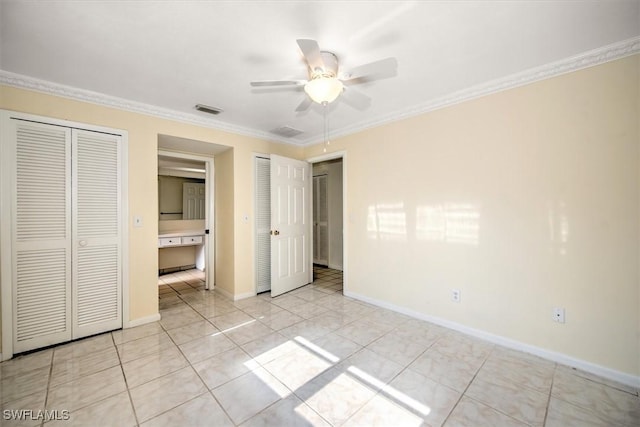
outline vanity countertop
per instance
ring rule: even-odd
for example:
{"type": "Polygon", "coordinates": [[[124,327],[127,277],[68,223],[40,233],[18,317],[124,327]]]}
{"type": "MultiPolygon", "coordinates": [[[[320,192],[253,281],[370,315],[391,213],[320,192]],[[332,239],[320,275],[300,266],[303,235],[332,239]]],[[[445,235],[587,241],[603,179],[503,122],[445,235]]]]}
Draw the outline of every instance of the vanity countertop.
{"type": "Polygon", "coordinates": [[[165,238],[178,237],[193,236],[204,235],[205,233],[204,229],[199,229],[201,230],[185,230],[181,231],[167,232],[159,233],[158,238],[165,238]]]}

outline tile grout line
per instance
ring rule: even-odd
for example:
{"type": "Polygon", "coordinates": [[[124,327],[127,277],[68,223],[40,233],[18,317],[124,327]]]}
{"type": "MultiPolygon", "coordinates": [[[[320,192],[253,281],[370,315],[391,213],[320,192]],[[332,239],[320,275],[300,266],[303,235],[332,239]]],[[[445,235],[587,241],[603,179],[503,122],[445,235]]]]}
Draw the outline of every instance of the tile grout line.
{"type": "MultiPolygon", "coordinates": [[[[186,403],[194,400],[203,395],[208,393],[214,400],[222,410],[227,417],[231,422],[235,424],[227,412],[215,396],[204,380],[200,375],[186,355],[172,337],[168,333],[166,329],[165,331],[177,349],[182,355],[185,359],[188,365],[194,373],[200,380],[204,386],[207,391],[203,393],[177,405],[151,418],[150,420],[158,417],[186,403]]],[[[160,378],[167,376],[178,371],[175,371],[159,377],[160,378]]],[[[164,329],[164,326],[160,326],[164,329]]],[[[154,378],[152,381],[158,378],[154,378]]]]}
{"type": "Polygon", "coordinates": [[[555,380],[555,376],[558,368],[558,364],[554,362],[553,376],[552,374],[551,383],[549,389],[547,401],[545,409],[545,414],[543,420],[543,426],[547,425],[547,420],[549,412],[549,408],[551,400],[553,388],[555,380]]]}
{"type": "MultiPolygon", "coordinates": [[[[53,374],[54,358],[55,348],[53,348],[51,354],[50,367],[49,372],[49,376],[45,393],[44,410],[46,410],[48,402],[49,396],[50,387],[52,379],[53,374]]],[[[40,423],[39,425],[42,426],[44,425],[44,418],[40,423]]]]}
{"type": "Polygon", "coordinates": [[[136,426],[140,426],[140,421],[131,395],[131,391],[124,370],[123,363],[112,333],[110,333],[111,338],[118,358],[119,365],[123,378],[128,397],[129,397],[129,402],[131,406],[136,424],[136,426]]]}
{"type": "MultiPolygon", "coordinates": [[[[232,419],[230,415],[221,403],[215,396],[213,393],[213,390],[208,387],[204,380],[197,371],[190,360],[186,356],[182,351],[182,350],[175,342],[171,336],[170,337],[189,365],[196,375],[201,380],[207,391],[222,410],[224,413],[232,423],[236,424],[232,419]]],[[[207,318],[194,307],[186,300],[182,296],[178,291],[178,298],[184,303],[199,314],[206,321],[210,324],[217,329],[228,339],[235,345],[235,347],[247,355],[251,360],[255,360],[252,356],[245,351],[238,343],[226,334],[213,323],[213,321],[207,318]]],[[[241,312],[246,315],[254,319],[262,324],[265,323],[261,322],[253,316],[245,311],[241,307],[235,306],[232,301],[228,301],[232,304],[241,312]]],[[[239,377],[236,377],[218,385],[216,388],[224,385],[239,377]]],[[[168,330],[162,325],[161,325],[168,335],[168,330]]],[[[209,358],[203,360],[203,361],[217,356],[215,354],[209,358]]],[[[263,365],[256,361],[260,366],[264,369],[263,365]]],[[[249,372],[241,375],[244,375],[251,372],[250,369],[249,372]]],[[[287,310],[281,307],[280,307],[282,310],[287,310]]],[[[277,332],[276,330],[272,332],[277,332]]],[[[220,315],[224,316],[225,314],[220,315]]],[[[171,408],[170,410],[175,408],[171,408]]],[[[264,326],[268,327],[267,325],[264,326]]],[[[230,351],[231,350],[225,350],[230,351]]]]}
{"type": "MultiPolygon", "coordinates": [[[[451,410],[441,425],[445,425],[453,413],[460,403],[463,397],[467,397],[469,399],[476,400],[471,397],[465,395],[469,388],[488,359],[495,349],[495,344],[487,356],[483,361],[481,365],[474,374],[472,378],[467,385],[460,395],[460,396],[455,404],[451,409],[451,410]]],[[[481,402],[478,402],[492,409],[497,410],[481,402]]]]}
{"type": "MultiPolygon", "coordinates": [[[[423,351],[421,353],[414,357],[412,361],[408,363],[382,387],[373,395],[371,399],[367,400],[360,408],[345,421],[345,423],[354,417],[372,400],[379,395],[384,395],[387,399],[389,398],[388,394],[384,392],[384,388],[387,386],[393,387],[390,384],[403,373],[408,370],[409,370],[409,366],[425,353],[435,344],[437,340],[432,343],[423,351]]],[[[362,347],[358,352],[362,350],[362,349],[366,349],[381,357],[394,363],[398,363],[382,355],[379,354],[373,350],[368,348],[368,346],[381,339],[397,329],[401,325],[398,325],[392,330],[383,335],[365,346],[362,347]]],[[[415,414],[411,409],[405,408],[406,409],[415,414]]],[[[392,398],[396,404],[401,404],[396,401],[392,398]]],[[[422,417],[416,414],[417,416],[422,417]]],[[[441,384],[442,386],[446,386],[441,384]]]]}
{"type": "MultiPolygon", "coordinates": [[[[78,339],[70,342],[58,344],[54,346],[53,351],[52,361],[50,374],[48,382],[46,402],[48,402],[49,396],[49,392],[53,389],[65,386],[75,381],[78,381],[85,377],[98,374],[110,369],[115,368],[117,365],[107,367],[63,382],[52,387],[50,387],[53,377],[53,373],[55,354],[55,350],[59,348],[63,348],[67,346],[82,343],[84,339],[88,339],[98,337],[108,333],[115,348],[114,349],[119,361],[119,356],[112,335],[111,331],[104,333],[78,339]]],[[[119,393],[116,393],[88,403],[75,409],[77,411],[84,409],[92,405],[96,404],[114,396],[119,393]]],[[[109,349],[109,347],[105,348],[94,350],[82,355],[63,360],[64,361],[68,362],[72,360],[81,358],[96,353],[103,352],[109,349]]]]}

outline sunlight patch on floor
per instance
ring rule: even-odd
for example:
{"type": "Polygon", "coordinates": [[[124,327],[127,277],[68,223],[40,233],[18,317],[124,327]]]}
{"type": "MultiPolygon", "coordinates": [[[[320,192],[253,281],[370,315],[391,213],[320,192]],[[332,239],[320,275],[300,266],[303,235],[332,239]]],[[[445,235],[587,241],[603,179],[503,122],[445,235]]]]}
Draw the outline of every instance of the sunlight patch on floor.
{"type": "Polygon", "coordinates": [[[216,336],[233,330],[246,326],[255,322],[256,322],[256,318],[251,320],[232,327],[214,333],[210,335],[212,336],[216,336]]]}

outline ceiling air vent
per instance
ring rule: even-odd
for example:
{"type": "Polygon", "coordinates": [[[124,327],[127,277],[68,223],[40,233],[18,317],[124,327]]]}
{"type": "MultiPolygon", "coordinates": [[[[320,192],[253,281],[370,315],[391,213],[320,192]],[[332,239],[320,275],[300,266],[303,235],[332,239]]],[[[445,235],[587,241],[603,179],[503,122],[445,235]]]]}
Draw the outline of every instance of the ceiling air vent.
{"type": "Polygon", "coordinates": [[[217,115],[224,111],[223,110],[219,108],[205,105],[201,104],[198,104],[195,106],[196,110],[200,111],[214,115],[217,115]]]}
{"type": "Polygon", "coordinates": [[[278,128],[277,128],[270,131],[270,132],[283,137],[290,138],[297,136],[303,133],[305,133],[304,132],[298,129],[293,128],[289,126],[283,126],[278,128]]]}

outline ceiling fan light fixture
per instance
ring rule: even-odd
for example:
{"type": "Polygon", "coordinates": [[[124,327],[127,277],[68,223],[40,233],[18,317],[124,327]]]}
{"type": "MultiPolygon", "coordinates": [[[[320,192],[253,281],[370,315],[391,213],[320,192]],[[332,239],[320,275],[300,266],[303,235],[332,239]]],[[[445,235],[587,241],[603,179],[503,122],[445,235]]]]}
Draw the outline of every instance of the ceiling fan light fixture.
{"type": "Polygon", "coordinates": [[[343,83],[338,79],[334,77],[329,77],[321,76],[311,80],[305,84],[304,89],[305,91],[313,101],[320,104],[333,102],[343,91],[343,83]]]}

